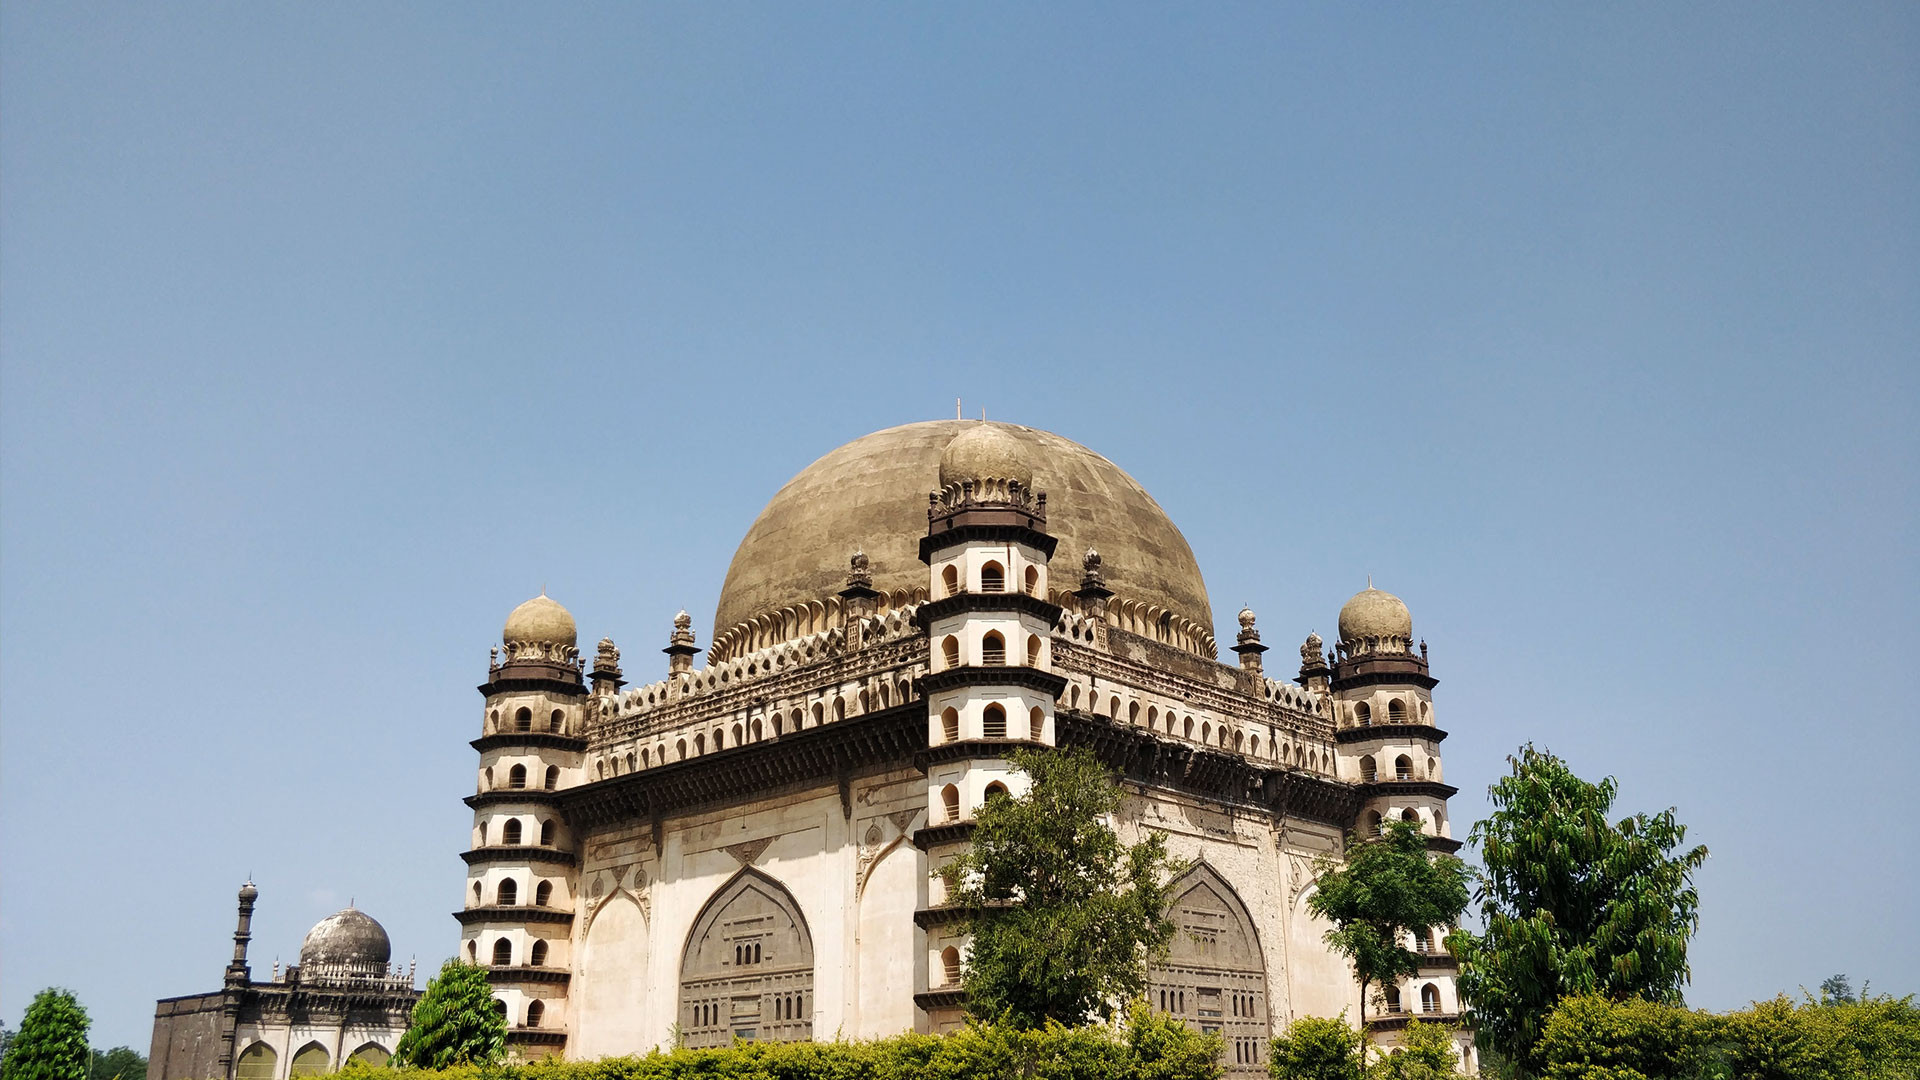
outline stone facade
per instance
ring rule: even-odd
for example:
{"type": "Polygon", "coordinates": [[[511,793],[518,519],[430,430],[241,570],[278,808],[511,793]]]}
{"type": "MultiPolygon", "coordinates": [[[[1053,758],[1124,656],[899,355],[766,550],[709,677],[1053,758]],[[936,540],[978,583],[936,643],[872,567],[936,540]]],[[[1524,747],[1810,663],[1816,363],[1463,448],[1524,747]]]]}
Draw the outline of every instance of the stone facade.
{"type": "MultiPolygon", "coordinates": [[[[1115,769],[1129,794],[1119,827],[1126,840],[1159,829],[1175,855],[1195,861],[1175,891],[1176,945],[1151,976],[1150,1005],[1226,1036],[1229,1075],[1264,1076],[1266,1041],[1295,1017],[1357,1011],[1358,988],[1307,909],[1316,860],[1388,817],[1419,821],[1437,850],[1453,851],[1426,652],[1398,599],[1370,588],[1348,604],[1334,648],[1308,637],[1296,680],[1268,679],[1253,612],[1241,612],[1236,665],[1218,662],[1198,570],[1178,532],[1137,485],[1103,458],[1056,436],[1001,424],[944,422],[883,431],[835,451],[783,488],[737,554],[719,607],[728,620],[702,668],[684,612],[670,633],[664,679],[629,688],[612,641],[600,641],[589,672],[571,617],[544,595],[512,613],[488,671],[481,724],[460,953],[489,967],[518,1052],[588,1058],[665,1046],[950,1030],[961,1021],[966,942],[934,872],[966,847],[974,811],[995,791],[1022,791],[1008,751],[1029,745],[1087,746],[1115,769]]],[[[1454,1020],[1453,962],[1428,939],[1432,963],[1369,1012],[1386,1012],[1383,1040],[1407,1014],[1454,1020]]]]}

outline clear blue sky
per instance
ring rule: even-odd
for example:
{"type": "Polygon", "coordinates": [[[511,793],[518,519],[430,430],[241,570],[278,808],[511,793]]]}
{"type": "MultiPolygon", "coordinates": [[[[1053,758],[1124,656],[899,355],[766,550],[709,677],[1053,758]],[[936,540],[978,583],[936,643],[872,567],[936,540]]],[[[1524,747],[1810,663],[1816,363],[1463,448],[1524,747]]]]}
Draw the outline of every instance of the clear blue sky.
{"type": "Polygon", "coordinates": [[[682,605],[705,641],[730,552],[771,493],[817,455],[870,430],[968,409],[1065,433],[1131,470],[1187,533],[1223,621],[1250,602],[1279,658],[1372,576],[1407,600],[1432,651],[1457,821],[1474,820],[1512,748],[1530,739],[1622,784],[1622,810],[1673,807],[1709,847],[1691,999],[1726,1008],[1844,971],[1895,993],[1920,992],[1920,843],[1913,839],[1920,320],[1920,13],[1911,3],[1555,5],[100,5],[7,3],[0,19],[0,1018],[14,1025],[33,990],[70,985],[96,1015],[96,1043],[147,1046],[153,999],[217,986],[240,881],[260,883],[254,969],[292,958],[307,927],[353,897],[428,967],[453,951],[486,651],[508,609],[545,587],[646,672],[682,605]]]}

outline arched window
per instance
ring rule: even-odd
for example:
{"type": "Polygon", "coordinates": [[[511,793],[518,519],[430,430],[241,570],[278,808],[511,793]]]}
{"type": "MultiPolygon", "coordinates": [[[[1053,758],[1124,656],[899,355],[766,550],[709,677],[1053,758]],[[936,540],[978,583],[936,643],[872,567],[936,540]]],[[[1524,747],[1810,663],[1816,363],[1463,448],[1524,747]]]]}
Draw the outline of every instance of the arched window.
{"type": "Polygon", "coordinates": [[[1377,765],[1374,758],[1370,755],[1361,757],[1359,764],[1362,782],[1373,783],[1377,778],[1377,765]]]}
{"type": "Polygon", "coordinates": [[[307,1043],[294,1055],[289,1072],[289,1077],[321,1076],[329,1072],[331,1063],[328,1052],[318,1041],[307,1043]]]}
{"type": "Polygon", "coordinates": [[[1069,708],[1074,709],[1078,709],[1080,702],[1081,693],[1079,685],[1075,685],[1070,688],[1069,697],[1069,708]]]}
{"type": "Polygon", "coordinates": [[[512,906],[517,904],[517,883],[511,879],[505,879],[498,884],[496,895],[496,903],[502,906],[512,906]]]}
{"type": "Polygon", "coordinates": [[[944,980],[943,986],[955,986],[959,984],[961,979],[961,958],[957,947],[949,946],[942,950],[941,957],[944,980]]]}
{"type": "Polygon", "coordinates": [[[988,561],[981,568],[981,592],[997,593],[1005,591],[1005,575],[1003,567],[996,561],[988,561]]]}
{"type": "Polygon", "coordinates": [[[1107,715],[1117,720],[1120,715],[1121,702],[1117,695],[1110,697],[1107,711],[1107,715]]]}
{"type": "Polygon", "coordinates": [[[525,1017],[525,1026],[529,1028],[536,1028],[540,1027],[544,1012],[544,1004],[538,1000],[534,1000],[527,1005],[525,1017]]]}
{"type": "Polygon", "coordinates": [[[555,765],[547,768],[544,779],[544,789],[549,791],[556,790],[560,774],[559,766],[555,765]]]}
{"type": "Polygon", "coordinates": [[[499,937],[494,944],[492,952],[492,966],[511,966],[512,948],[510,940],[505,937],[499,937]]]}
{"type": "Polygon", "coordinates": [[[706,753],[706,740],[704,734],[696,733],[694,740],[694,752],[696,756],[706,753]]]}
{"type": "MultiPolygon", "coordinates": [[[[470,939],[467,943],[468,962],[477,964],[478,951],[477,946],[477,941],[470,939]]],[[[476,882],[476,893],[479,887],[476,882]]]]}
{"type": "Polygon", "coordinates": [[[277,1053],[264,1043],[255,1043],[247,1048],[240,1056],[237,1064],[236,1075],[240,1080],[273,1080],[276,1072],[277,1053]]]}
{"type": "Polygon", "coordinates": [[[1184,727],[1183,734],[1185,738],[1192,740],[1194,733],[1194,722],[1193,717],[1189,716],[1184,719],[1184,727]]]}
{"type": "MultiPolygon", "coordinates": [[[[745,740],[744,738],[745,732],[741,724],[735,723],[731,729],[731,744],[737,747],[744,744],[745,740]]],[[[716,749],[719,744],[719,740],[716,736],[716,749]]]]}
{"type": "Polygon", "coordinates": [[[1260,737],[1256,734],[1250,737],[1248,741],[1248,748],[1247,752],[1249,756],[1256,757],[1260,756],[1260,737]]]}
{"type": "Polygon", "coordinates": [[[1400,698],[1391,698],[1388,703],[1387,710],[1388,722],[1392,724],[1404,723],[1406,719],[1406,706],[1400,698]]]}
{"type": "Polygon", "coordinates": [[[1209,723],[1203,722],[1200,731],[1200,742],[1207,744],[1211,743],[1211,727],[1209,723]]]}
{"type": "Polygon", "coordinates": [[[527,784],[527,771],[524,765],[516,764],[509,771],[508,785],[509,789],[524,789],[527,784]]]}
{"type": "Polygon", "coordinates": [[[1366,702],[1359,702],[1354,705],[1354,717],[1356,725],[1364,727],[1371,725],[1371,708],[1366,702]]]}
{"type": "Polygon", "coordinates": [[[988,704],[983,712],[983,737],[994,739],[1003,739],[1007,737],[1007,719],[1005,709],[998,704],[988,704]]]}
{"type": "Polygon", "coordinates": [[[948,743],[957,742],[960,737],[960,722],[959,715],[956,709],[950,707],[943,710],[941,715],[943,740],[948,743]]]}
{"type": "Polygon", "coordinates": [[[520,820],[510,818],[504,823],[502,831],[502,844],[506,846],[518,846],[522,844],[522,826],[520,820]]]}
{"type": "Polygon", "coordinates": [[[1435,984],[1430,983],[1424,985],[1421,989],[1421,1012],[1426,1013],[1438,1013],[1441,1009],[1439,989],[1435,984]]]}
{"type": "Polygon", "coordinates": [[[1392,984],[1384,984],[1381,989],[1385,1004],[1385,1010],[1389,1013],[1398,1013],[1402,1011],[1401,995],[1398,987],[1392,984]]]}
{"type": "Polygon", "coordinates": [[[564,729],[564,714],[562,710],[556,709],[551,712],[549,719],[549,725],[548,729],[550,733],[562,733],[564,729]]]}
{"type": "Polygon", "coordinates": [[[1128,720],[1130,724],[1138,726],[1140,713],[1140,704],[1136,701],[1129,703],[1128,709],[1128,720]]]}
{"type": "Polygon", "coordinates": [[[960,820],[960,793],[956,786],[949,784],[942,789],[941,795],[944,812],[944,821],[951,822],[960,820]]]}
{"type": "Polygon", "coordinates": [[[1366,817],[1366,832],[1368,836],[1377,837],[1381,835],[1382,827],[1382,819],[1379,811],[1369,811],[1366,817]]]}
{"type": "Polygon", "coordinates": [[[683,738],[676,741],[676,760],[685,761],[688,755],[686,740],[683,738]]]}
{"type": "Polygon", "coordinates": [[[1032,739],[1039,739],[1044,731],[1045,721],[1045,713],[1041,707],[1035,706],[1030,710],[1029,719],[1029,729],[1025,737],[1032,739]]]}
{"type": "Polygon", "coordinates": [[[737,1034],[763,1041],[803,1041],[813,1037],[807,999],[811,997],[814,963],[810,934],[797,904],[782,885],[758,871],[745,870],[715,896],[696,919],[684,953],[679,990],[679,1022],[689,1047],[730,1046],[737,1034]],[[733,1009],[749,1001],[753,1026],[744,1030],[733,1022],[733,1009]]]}
{"type": "Polygon", "coordinates": [[[548,820],[541,823],[540,836],[540,845],[546,847],[554,846],[556,825],[554,821],[548,820]]]}
{"type": "Polygon", "coordinates": [[[984,793],[984,802],[991,802],[996,796],[1005,797],[1009,795],[1009,791],[1005,785],[997,780],[988,784],[984,793]]]}
{"type": "Polygon", "coordinates": [[[472,900],[474,906],[479,906],[483,903],[482,894],[482,884],[478,881],[474,881],[472,889],[472,900]]]}
{"type": "Polygon", "coordinates": [[[835,722],[844,721],[846,714],[846,699],[843,697],[836,697],[833,702],[832,713],[832,717],[835,722]]]}
{"type": "Polygon", "coordinates": [[[1030,667],[1036,667],[1041,666],[1041,656],[1042,644],[1040,638],[1036,635],[1029,635],[1027,639],[1026,656],[1026,664],[1030,667]]]}
{"type": "Polygon", "coordinates": [[[1002,666],[1006,664],[1006,651],[1004,638],[996,631],[990,631],[983,636],[981,645],[982,651],[982,664],[990,666],[1002,666]]]}
{"type": "Polygon", "coordinates": [[[1395,779],[1403,781],[1414,779],[1412,759],[1406,755],[1399,755],[1395,763],[1395,779]]]}
{"type": "Polygon", "coordinates": [[[956,595],[960,590],[958,568],[950,563],[942,570],[942,582],[944,590],[944,595],[949,596],[956,595]]]}
{"type": "Polygon", "coordinates": [[[547,940],[542,939],[534,941],[529,954],[529,966],[539,967],[545,965],[549,949],[547,940]]]}
{"type": "Polygon", "coordinates": [[[1030,565],[1026,569],[1024,575],[1024,590],[1027,595],[1038,595],[1039,581],[1040,574],[1038,568],[1030,565]]]}
{"type": "Polygon", "coordinates": [[[349,1062],[357,1063],[374,1068],[384,1067],[390,1058],[388,1051],[377,1043],[370,1042],[353,1051],[348,1058],[349,1062]]]}
{"type": "Polygon", "coordinates": [[[515,732],[524,733],[532,731],[532,714],[530,708],[522,707],[516,711],[514,728],[515,732]]]}
{"type": "Polygon", "coordinates": [[[553,882],[544,880],[537,885],[535,895],[535,906],[544,907],[550,906],[553,889],[553,882]]]}
{"type": "Polygon", "coordinates": [[[1147,726],[1150,730],[1156,727],[1159,717],[1157,706],[1149,706],[1147,713],[1147,726]]]}
{"type": "Polygon", "coordinates": [[[1426,775],[1429,780],[1440,780],[1438,762],[1436,758],[1429,756],[1426,760],[1426,775]]]}
{"type": "Polygon", "coordinates": [[[625,761],[627,771],[630,773],[635,770],[636,764],[636,755],[630,750],[626,755],[625,761]]]}
{"type": "Polygon", "coordinates": [[[1408,808],[1402,811],[1401,820],[1407,823],[1418,824],[1422,820],[1416,809],[1408,808]]]}

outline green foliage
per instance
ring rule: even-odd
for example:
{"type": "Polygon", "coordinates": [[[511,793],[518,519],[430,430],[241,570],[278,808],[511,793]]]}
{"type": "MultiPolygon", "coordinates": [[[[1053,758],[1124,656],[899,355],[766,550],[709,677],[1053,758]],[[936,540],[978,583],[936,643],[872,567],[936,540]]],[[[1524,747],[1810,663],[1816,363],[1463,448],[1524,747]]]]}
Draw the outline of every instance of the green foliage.
{"type": "Polygon", "coordinates": [[[1458,986],[1480,1046],[1513,1061],[1523,1074],[1539,1074],[1544,1063],[1536,1049],[1548,1015],[1563,996],[1597,995],[1617,1002],[1638,996],[1657,1003],[1680,1004],[1682,985],[1689,979],[1686,945],[1697,925],[1698,897],[1691,878],[1708,854],[1703,846],[1674,854],[1686,837],[1672,809],[1655,815],[1637,814],[1608,823],[1618,784],[1610,777],[1595,785],[1579,778],[1558,758],[1527,745],[1510,762],[1512,774],[1489,788],[1495,811],[1471,830],[1486,867],[1478,892],[1484,935],[1456,932],[1447,943],[1461,962],[1458,986]]]}
{"type": "Polygon", "coordinates": [[[147,1073],[148,1059],[125,1045],[104,1052],[94,1051],[91,1055],[88,1080],[144,1080],[147,1073]]]}
{"type": "Polygon", "coordinates": [[[1810,998],[1799,1005],[1782,996],[1727,1014],[1715,1015],[1642,999],[1615,1002],[1594,994],[1563,999],[1547,1019],[1537,1048],[1546,1080],[1909,1080],[1920,1078],[1920,1012],[1911,999],[1863,996],[1852,1003],[1810,998]]]}
{"type": "Polygon", "coordinates": [[[1334,923],[1325,940],[1353,964],[1361,989],[1361,1029],[1365,1029],[1367,987],[1394,982],[1419,972],[1420,956],[1401,945],[1402,934],[1430,934],[1433,927],[1454,924],[1469,900],[1466,868],[1456,857],[1431,854],[1417,822],[1391,822],[1377,838],[1351,838],[1344,863],[1325,858],[1317,865],[1317,888],[1309,902],[1310,910],[1334,923]]]}
{"type": "Polygon", "coordinates": [[[1856,1000],[1849,977],[1842,972],[1829,977],[1820,984],[1820,996],[1825,1001],[1851,1003],[1856,1000]]]}
{"type": "Polygon", "coordinates": [[[393,1056],[393,1064],[439,1068],[470,1063],[487,1064],[501,1059],[505,1049],[506,1021],[492,993],[485,968],[449,959],[429,985],[412,1012],[411,1024],[400,1040],[393,1056]]]}
{"type": "Polygon", "coordinates": [[[1182,869],[1167,857],[1164,835],[1156,832],[1132,846],[1123,846],[1107,821],[1121,806],[1122,793],[1103,765],[1088,751],[1020,751],[1011,758],[1032,780],[1030,792],[1018,798],[994,797],[978,812],[970,851],[943,871],[956,903],[965,910],[972,948],[963,978],[970,1013],[977,1019],[1008,1022],[1027,1029],[1053,1022],[1075,1028],[1094,1018],[1112,1020],[1116,1002],[1131,1001],[1145,994],[1147,965],[1165,952],[1175,929],[1166,914],[1169,881],[1182,869]]]}
{"type": "Polygon", "coordinates": [[[413,1068],[379,1069],[350,1064],[341,1074],[342,1080],[691,1080],[723,1077],[733,1080],[1218,1080],[1221,1040],[1136,1005],[1117,1025],[1068,1029],[1055,1024],[1031,1029],[1008,1024],[973,1024],[948,1036],[906,1035],[868,1042],[741,1043],[719,1050],[678,1050],[587,1062],[542,1061],[485,1066],[470,1064],[435,1070],[413,1068]]]}
{"type": "Polygon", "coordinates": [[[37,994],[25,1012],[20,1028],[10,1043],[0,1073],[0,1080],[86,1080],[90,1061],[87,1037],[90,1021],[85,1011],[69,991],[50,987],[37,994]]]}
{"type": "Polygon", "coordinates": [[[1303,1017],[1290,1024],[1283,1035],[1271,1041],[1269,1052],[1269,1073],[1277,1080],[1363,1080],[1360,1033],[1346,1023],[1344,1013],[1338,1018],[1303,1017]]]}
{"type": "Polygon", "coordinates": [[[1399,1047],[1392,1053],[1376,1061],[1368,1071],[1369,1080],[1454,1080],[1461,1075],[1458,1069],[1459,1061],[1453,1038],[1454,1030],[1446,1025],[1410,1020],[1402,1034],[1399,1047]]]}
{"type": "Polygon", "coordinates": [[[1619,1003],[1594,994],[1565,998],[1546,1019],[1536,1048],[1544,1076],[1552,1080],[1688,1080],[1708,1076],[1715,1018],[1677,1006],[1634,999],[1619,1003]]]}

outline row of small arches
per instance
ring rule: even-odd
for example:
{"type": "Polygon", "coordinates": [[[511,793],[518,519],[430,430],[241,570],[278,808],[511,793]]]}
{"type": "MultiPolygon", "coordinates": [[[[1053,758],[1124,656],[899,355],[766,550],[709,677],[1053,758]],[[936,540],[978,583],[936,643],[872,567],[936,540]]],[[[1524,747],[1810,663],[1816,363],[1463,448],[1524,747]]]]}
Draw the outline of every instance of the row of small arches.
{"type": "MultiPolygon", "coordinates": [[[[506,818],[502,824],[499,841],[500,846],[515,847],[526,845],[528,831],[519,818],[506,818]]],[[[556,822],[552,820],[538,820],[538,845],[544,847],[554,847],[556,838],[556,822]]],[[[488,846],[489,832],[489,822],[481,821],[478,836],[480,848],[488,846]]]]}
{"type": "MultiPolygon", "coordinates": [[[[506,726],[502,727],[502,714],[500,709],[493,709],[489,716],[492,733],[535,733],[535,718],[531,708],[523,706],[517,709],[506,726]]],[[[565,719],[564,710],[554,709],[549,715],[540,731],[544,733],[564,733],[565,719]]]]}
{"type": "MultiPolygon", "coordinates": [[[[1394,760],[1392,779],[1399,781],[1416,780],[1414,759],[1403,753],[1394,760]]],[[[1380,779],[1378,762],[1371,754],[1360,758],[1359,763],[1362,782],[1372,783],[1380,779]]],[[[1438,769],[1438,760],[1430,756],[1426,760],[1428,778],[1436,776],[1438,769]]]]}
{"type": "MultiPolygon", "coordinates": [[[[989,560],[982,565],[979,572],[979,591],[985,593],[1003,593],[1007,591],[1007,579],[1005,567],[998,561],[989,560]]],[[[959,567],[955,564],[949,564],[942,569],[943,596],[953,596],[963,592],[959,567]]],[[[1041,586],[1039,568],[1031,565],[1025,568],[1022,591],[1027,595],[1038,595],[1041,586]]]]}
{"type": "MultiPolygon", "coordinates": [[[[1398,816],[1400,821],[1421,826],[1423,830],[1438,835],[1437,822],[1430,823],[1415,809],[1410,807],[1402,810],[1398,816]]],[[[1381,812],[1376,810],[1367,812],[1364,818],[1364,830],[1366,835],[1376,837],[1382,835],[1385,819],[1381,812]]]]}
{"type": "MultiPolygon", "coordinates": [[[[982,636],[980,665],[985,666],[1005,666],[1008,662],[1007,642],[1004,636],[998,631],[989,631],[982,636]]],[[[957,668],[962,664],[961,642],[956,636],[948,635],[941,642],[941,654],[945,669],[957,668]]],[[[1038,635],[1027,635],[1025,649],[1025,666],[1038,668],[1042,664],[1044,644],[1038,635]]]]}
{"type": "MultiPolygon", "coordinates": [[[[987,739],[1003,739],[1010,738],[1007,711],[998,703],[990,703],[983,709],[981,737],[987,739]]],[[[950,707],[943,710],[941,717],[943,741],[947,743],[957,742],[961,739],[960,715],[957,709],[950,707]]],[[[1029,728],[1025,738],[1034,738],[1033,733],[1043,730],[1045,722],[1045,711],[1037,706],[1031,709],[1028,716],[1029,728]]]]}
{"type": "MultiPolygon", "coordinates": [[[[513,943],[508,937],[498,937],[493,945],[491,952],[491,965],[495,967],[514,967],[513,943]]],[[[525,967],[542,967],[546,965],[549,953],[548,943],[543,939],[535,939],[527,952],[525,967]]],[[[477,941],[468,940],[468,959],[470,963],[479,963],[479,946],[477,941]]]]}
{"type": "MultiPolygon", "coordinates": [[[[264,1042],[255,1042],[242,1052],[236,1064],[236,1077],[240,1080],[275,1080],[279,1055],[273,1048],[264,1042]]],[[[289,1076],[296,1077],[324,1075],[332,1071],[331,1057],[323,1044],[313,1040],[295,1052],[290,1063],[289,1076]]],[[[390,1057],[389,1051],[377,1042],[367,1042],[349,1054],[346,1060],[382,1068],[390,1057]]]]}
{"type": "MultiPolygon", "coordinates": [[[[517,906],[519,902],[519,887],[516,881],[510,878],[499,882],[495,890],[495,904],[502,906],[517,906]]],[[[532,907],[547,907],[551,905],[554,885],[551,881],[542,880],[535,887],[532,907]]],[[[482,883],[474,882],[472,891],[474,904],[478,907],[484,903],[482,883]]]]}
{"type": "MultiPolygon", "coordinates": [[[[516,764],[507,769],[504,787],[497,790],[529,790],[529,769],[523,764],[516,764]]],[[[551,791],[557,788],[561,770],[555,765],[546,767],[542,776],[541,790],[551,791]]],[[[483,774],[483,791],[496,790],[494,766],[487,766],[483,774]]]]}
{"type": "Polygon", "coordinates": [[[765,739],[770,731],[773,738],[870,712],[876,703],[881,710],[912,701],[912,680],[903,678],[895,682],[880,679],[872,688],[862,687],[856,693],[835,695],[830,702],[815,700],[808,711],[796,706],[784,712],[776,706],[763,717],[716,726],[709,732],[700,732],[677,738],[670,752],[665,742],[600,759],[595,766],[596,780],[689,758],[765,739]]]}
{"type": "MultiPolygon", "coordinates": [[[[956,823],[963,820],[961,793],[956,785],[948,784],[941,789],[942,823],[956,823]]],[[[1009,789],[997,780],[988,784],[984,792],[984,801],[990,801],[996,797],[1009,795],[1009,789]]]]}
{"type": "MultiPolygon", "coordinates": [[[[1441,997],[1438,985],[1428,982],[1419,988],[1420,1012],[1426,1014],[1440,1013],[1441,1009],[1441,997]]],[[[1402,993],[1399,987],[1393,984],[1386,984],[1382,989],[1382,995],[1387,1013],[1403,1013],[1402,993]]]]}
{"type": "MultiPolygon", "coordinates": [[[[1130,724],[1253,757],[1262,757],[1262,742],[1259,734],[1231,728],[1224,724],[1216,726],[1209,720],[1197,720],[1190,714],[1180,715],[1170,708],[1163,713],[1158,706],[1148,705],[1143,713],[1140,701],[1125,704],[1126,720],[1130,724]]],[[[1300,748],[1274,740],[1268,744],[1269,753],[1284,765],[1319,772],[1330,771],[1332,755],[1308,748],[1300,748]]],[[[1089,711],[1116,720],[1121,719],[1123,704],[1119,695],[1112,695],[1103,702],[1096,691],[1086,697],[1089,711]]],[[[1079,709],[1082,698],[1080,687],[1073,684],[1067,694],[1068,708],[1079,709]]]]}
{"type": "MultiPolygon", "coordinates": [[[[1407,702],[1400,697],[1389,698],[1387,703],[1383,722],[1387,724],[1403,724],[1408,722],[1410,711],[1407,702]]],[[[1374,710],[1368,702],[1360,701],[1353,704],[1353,716],[1355,725],[1363,727],[1372,725],[1375,721],[1374,710]]],[[[1429,721],[1431,714],[1431,704],[1421,700],[1418,709],[1421,722],[1429,721]]]]}

